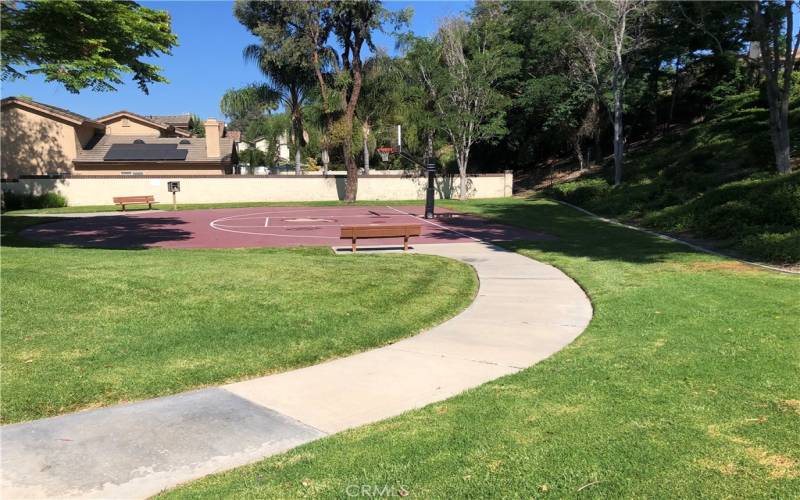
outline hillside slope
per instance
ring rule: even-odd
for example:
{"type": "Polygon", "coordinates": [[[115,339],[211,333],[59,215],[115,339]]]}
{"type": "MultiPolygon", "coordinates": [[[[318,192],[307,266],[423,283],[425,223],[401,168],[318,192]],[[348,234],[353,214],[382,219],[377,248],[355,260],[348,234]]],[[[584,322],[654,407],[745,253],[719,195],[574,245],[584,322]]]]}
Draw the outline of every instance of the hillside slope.
{"type": "MultiPolygon", "coordinates": [[[[775,173],[767,122],[768,114],[763,97],[757,91],[730,97],[719,104],[705,121],[633,147],[626,157],[623,185],[614,189],[610,183],[612,165],[606,163],[600,172],[550,187],[545,191],[550,195],[603,215],[629,221],[660,231],[713,241],[714,246],[751,258],[781,263],[800,263],[800,172],[782,176],[775,173]]],[[[791,116],[794,144],[800,144],[796,138],[800,130],[800,95],[792,100],[791,116]]],[[[794,146],[796,158],[799,148],[794,146]]]]}

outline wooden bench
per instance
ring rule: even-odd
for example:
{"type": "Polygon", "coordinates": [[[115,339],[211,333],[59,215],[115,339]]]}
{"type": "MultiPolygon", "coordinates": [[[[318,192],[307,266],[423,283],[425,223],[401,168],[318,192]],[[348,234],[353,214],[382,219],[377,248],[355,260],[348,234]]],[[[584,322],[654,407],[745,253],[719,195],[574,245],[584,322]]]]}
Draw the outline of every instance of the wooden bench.
{"type": "Polygon", "coordinates": [[[407,224],[402,225],[372,225],[350,226],[341,226],[340,239],[351,239],[353,252],[357,252],[357,240],[360,238],[364,239],[383,238],[403,237],[404,241],[404,251],[408,251],[408,246],[409,238],[413,236],[420,236],[421,232],[421,225],[407,224]]]}
{"type": "Polygon", "coordinates": [[[154,200],[154,196],[150,195],[145,196],[136,196],[118,197],[114,197],[113,200],[114,204],[121,205],[122,207],[122,211],[125,211],[125,206],[131,204],[148,204],[148,209],[152,209],[152,205],[158,203],[154,200]]]}

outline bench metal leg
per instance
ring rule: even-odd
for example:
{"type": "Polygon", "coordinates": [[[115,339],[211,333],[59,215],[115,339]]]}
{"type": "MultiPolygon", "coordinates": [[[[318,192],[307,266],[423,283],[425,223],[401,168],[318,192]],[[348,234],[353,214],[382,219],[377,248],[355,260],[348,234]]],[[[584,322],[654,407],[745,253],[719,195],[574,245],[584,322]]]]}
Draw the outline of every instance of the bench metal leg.
{"type": "Polygon", "coordinates": [[[357,240],[354,236],[352,239],[352,251],[354,254],[357,250],[356,249],[356,244],[357,240]]]}

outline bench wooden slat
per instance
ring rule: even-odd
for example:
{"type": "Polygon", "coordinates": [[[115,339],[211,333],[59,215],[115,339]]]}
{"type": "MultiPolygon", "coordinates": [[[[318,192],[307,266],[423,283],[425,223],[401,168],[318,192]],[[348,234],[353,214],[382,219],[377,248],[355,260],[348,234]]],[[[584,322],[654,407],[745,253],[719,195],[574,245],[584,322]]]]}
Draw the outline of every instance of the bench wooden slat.
{"type": "Polygon", "coordinates": [[[125,211],[125,206],[129,204],[147,204],[149,209],[152,209],[152,205],[158,203],[155,200],[153,195],[144,195],[140,196],[112,197],[114,204],[122,205],[122,211],[125,211]]]}
{"type": "Polygon", "coordinates": [[[405,224],[403,225],[372,225],[350,226],[341,226],[340,239],[351,239],[352,251],[356,252],[357,238],[379,238],[404,237],[404,250],[408,250],[408,241],[411,236],[421,236],[421,225],[415,224],[405,224]]]}

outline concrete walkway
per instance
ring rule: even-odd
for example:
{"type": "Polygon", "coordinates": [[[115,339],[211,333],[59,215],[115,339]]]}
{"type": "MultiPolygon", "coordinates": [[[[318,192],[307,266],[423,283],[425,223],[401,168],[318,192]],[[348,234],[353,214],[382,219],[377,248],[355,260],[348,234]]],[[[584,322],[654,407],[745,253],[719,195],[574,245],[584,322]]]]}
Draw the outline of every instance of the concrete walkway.
{"type": "Polygon", "coordinates": [[[444,399],[491,380],[526,368],[558,351],[581,333],[592,317],[591,303],[578,285],[555,268],[493,246],[480,243],[415,245],[417,252],[448,257],[468,263],[476,269],[481,284],[477,298],[462,314],[421,334],[381,348],[309,367],[223,386],[145,401],[2,427],[2,498],[69,496],[116,498],[141,498],[198,477],[239,466],[349,428],[373,422],[444,399]]]}

